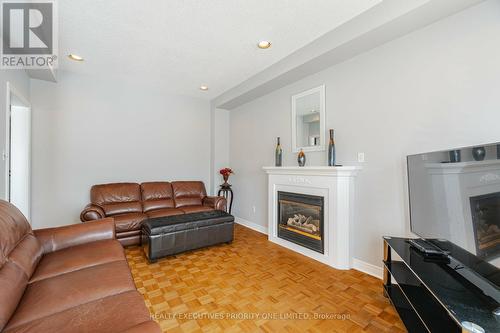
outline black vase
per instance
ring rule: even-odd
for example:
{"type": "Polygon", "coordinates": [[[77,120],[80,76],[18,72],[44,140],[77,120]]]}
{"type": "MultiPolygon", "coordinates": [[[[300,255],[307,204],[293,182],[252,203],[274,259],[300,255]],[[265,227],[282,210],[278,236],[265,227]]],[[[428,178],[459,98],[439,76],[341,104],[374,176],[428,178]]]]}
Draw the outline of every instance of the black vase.
{"type": "Polygon", "coordinates": [[[498,144],[497,147],[497,159],[500,159],[500,144],[498,144]]]}
{"type": "Polygon", "coordinates": [[[277,144],[275,152],[275,166],[277,167],[281,167],[282,165],[282,156],[283,152],[280,143],[280,137],[278,137],[277,140],[277,144]]]}
{"type": "Polygon", "coordinates": [[[328,150],[328,166],[335,166],[336,159],[335,154],[335,149],[334,134],[334,130],[332,129],[330,129],[330,138],[328,150]]]}
{"type": "Polygon", "coordinates": [[[454,150],[449,152],[450,160],[451,163],[456,163],[461,162],[461,151],[459,150],[454,150]]]}
{"type": "Polygon", "coordinates": [[[485,147],[474,147],[472,150],[472,155],[474,160],[477,161],[482,161],[485,159],[486,153],[485,147]]]}

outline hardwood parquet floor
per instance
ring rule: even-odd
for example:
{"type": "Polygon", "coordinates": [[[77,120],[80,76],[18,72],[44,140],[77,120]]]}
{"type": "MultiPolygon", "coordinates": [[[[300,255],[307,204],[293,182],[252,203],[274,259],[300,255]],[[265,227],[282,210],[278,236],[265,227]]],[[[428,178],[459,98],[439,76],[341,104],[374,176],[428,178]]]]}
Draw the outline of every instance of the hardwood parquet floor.
{"type": "Polygon", "coordinates": [[[236,224],[234,242],[169,257],[149,265],[140,247],[130,247],[125,250],[137,288],[143,295],[153,318],[158,322],[164,332],[361,332],[405,332],[404,327],[397,314],[383,294],[381,281],[356,270],[343,271],[334,269],[269,242],[266,236],[236,224]]]}

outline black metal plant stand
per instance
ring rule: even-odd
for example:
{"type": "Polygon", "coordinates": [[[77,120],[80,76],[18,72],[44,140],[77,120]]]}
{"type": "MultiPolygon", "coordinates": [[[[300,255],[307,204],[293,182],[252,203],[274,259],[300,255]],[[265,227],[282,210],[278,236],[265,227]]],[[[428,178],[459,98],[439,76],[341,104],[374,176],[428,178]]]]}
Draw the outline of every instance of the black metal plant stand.
{"type": "Polygon", "coordinates": [[[233,192],[231,188],[231,185],[226,183],[221,185],[217,195],[220,196],[222,195],[227,200],[228,204],[226,210],[227,213],[231,214],[232,207],[233,201],[233,192]]]}

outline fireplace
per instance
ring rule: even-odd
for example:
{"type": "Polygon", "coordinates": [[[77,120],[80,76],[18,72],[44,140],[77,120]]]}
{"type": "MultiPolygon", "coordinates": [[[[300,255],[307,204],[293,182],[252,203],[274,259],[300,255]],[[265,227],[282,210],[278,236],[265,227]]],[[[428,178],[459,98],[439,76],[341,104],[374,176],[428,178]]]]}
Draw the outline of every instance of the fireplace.
{"type": "Polygon", "coordinates": [[[477,255],[485,260],[489,260],[499,256],[500,254],[500,192],[472,197],[470,199],[476,251],[477,255]]]}
{"type": "Polygon", "coordinates": [[[324,252],[324,197],[278,191],[278,217],[277,221],[278,225],[278,237],[323,254],[324,252]]]}

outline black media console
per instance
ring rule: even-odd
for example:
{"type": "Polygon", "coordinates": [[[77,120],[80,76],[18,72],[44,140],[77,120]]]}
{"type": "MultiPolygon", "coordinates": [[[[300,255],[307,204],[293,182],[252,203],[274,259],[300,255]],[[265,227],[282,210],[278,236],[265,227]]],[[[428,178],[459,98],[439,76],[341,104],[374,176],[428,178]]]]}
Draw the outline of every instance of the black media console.
{"type": "Polygon", "coordinates": [[[477,257],[448,242],[445,256],[430,256],[426,255],[412,246],[407,238],[384,237],[384,293],[391,301],[409,332],[500,332],[500,309],[499,298],[500,270],[477,257]]]}

